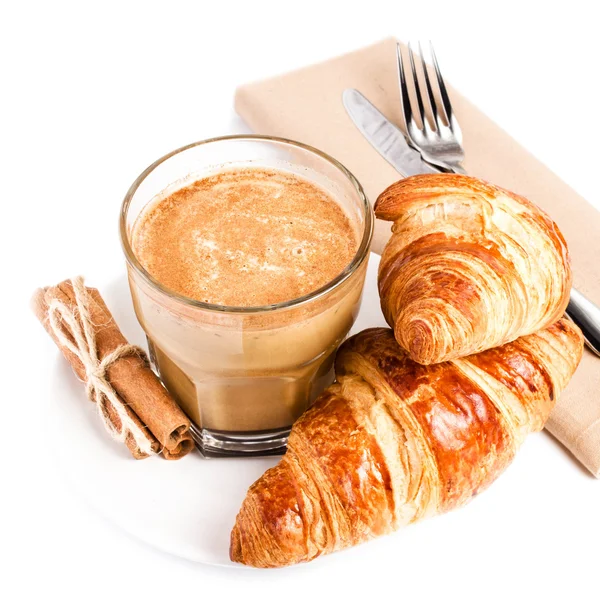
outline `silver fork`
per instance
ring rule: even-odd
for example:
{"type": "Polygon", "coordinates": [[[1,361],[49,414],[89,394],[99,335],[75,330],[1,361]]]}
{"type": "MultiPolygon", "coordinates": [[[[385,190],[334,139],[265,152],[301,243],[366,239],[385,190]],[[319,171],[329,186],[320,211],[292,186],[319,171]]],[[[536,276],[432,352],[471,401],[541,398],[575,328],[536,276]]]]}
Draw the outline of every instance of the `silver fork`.
{"type": "Polygon", "coordinates": [[[430,52],[439,91],[439,102],[436,101],[420,41],[418,47],[420,60],[416,63],[411,44],[408,45],[409,71],[405,68],[400,44],[397,45],[397,54],[402,106],[409,143],[420,152],[423,159],[433,165],[458,173],[465,173],[461,165],[465,155],[462,146],[462,133],[455,117],[447,90],[431,42],[430,52]],[[432,125],[428,119],[421,83],[417,74],[417,69],[421,74],[421,80],[425,82],[427,102],[433,119],[432,125]],[[410,96],[407,76],[407,70],[415,88],[415,97],[410,96]],[[414,117],[417,111],[421,121],[420,127],[414,117]]]}
{"type": "MultiPolygon", "coordinates": [[[[462,146],[462,133],[455,117],[447,90],[431,42],[430,47],[431,60],[436,76],[439,102],[436,100],[421,44],[418,43],[419,61],[415,61],[414,51],[409,43],[408,48],[409,72],[405,67],[400,44],[397,45],[398,70],[400,83],[400,94],[408,141],[421,155],[425,161],[444,170],[456,173],[466,173],[461,164],[465,156],[462,146]],[[407,76],[408,72],[415,90],[414,98],[410,95],[407,76]],[[417,71],[419,71],[421,80],[425,82],[426,96],[423,94],[417,71]],[[426,102],[433,121],[433,126],[429,123],[426,107],[426,102]],[[419,113],[421,125],[414,118],[415,111],[419,113]]],[[[600,308],[573,287],[570,295],[570,299],[566,312],[567,316],[579,326],[583,333],[586,344],[594,353],[600,356],[600,308]]]]}

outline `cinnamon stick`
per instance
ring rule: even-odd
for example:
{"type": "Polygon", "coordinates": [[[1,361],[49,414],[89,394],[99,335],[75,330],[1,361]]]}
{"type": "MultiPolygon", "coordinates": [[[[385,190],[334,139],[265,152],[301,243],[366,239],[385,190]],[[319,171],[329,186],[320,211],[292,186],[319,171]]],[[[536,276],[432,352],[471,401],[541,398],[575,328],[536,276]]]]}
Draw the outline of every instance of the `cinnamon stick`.
{"type": "MultiPolygon", "coordinates": [[[[138,428],[147,443],[140,444],[129,431],[123,441],[136,459],[147,457],[151,453],[161,452],[165,459],[178,459],[189,453],[194,446],[189,429],[190,422],[142,357],[135,353],[119,357],[106,367],[106,379],[117,395],[117,399],[128,417],[138,428]],[[144,451],[141,446],[149,446],[150,451],[144,451]]],[[[88,378],[85,366],[77,355],[62,343],[49,318],[49,308],[53,301],[59,301],[81,323],[75,290],[71,281],[67,280],[57,285],[37,290],[32,298],[32,307],[37,317],[54,340],[80,380],[86,383],[88,378]]],[[[97,357],[100,361],[129,344],[119,329],[97,289],[85,287],[86,305],[96,346],[97,357]]],[[[123,424],[117,410],[108,402],[103,402],[102,410],[116,431],[122,432],[123,424]]],[[[61,324],[61,332],[74,343],[73,335],[67,326],[61,324]]]]}

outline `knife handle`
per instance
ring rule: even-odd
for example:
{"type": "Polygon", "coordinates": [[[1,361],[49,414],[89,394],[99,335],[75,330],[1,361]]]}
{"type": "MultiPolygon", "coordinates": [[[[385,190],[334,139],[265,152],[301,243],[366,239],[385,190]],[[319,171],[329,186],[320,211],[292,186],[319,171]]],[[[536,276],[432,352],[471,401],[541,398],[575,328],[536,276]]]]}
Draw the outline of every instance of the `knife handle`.
{"type": "Polygon", "coordinates": [[[570,295],[570,300],[566,312],[568,317],[581,329],[585,339],[586,344],[596,355],[600,356],[600,308],[587,298],[579,291],[573,288],[570,295]]]}

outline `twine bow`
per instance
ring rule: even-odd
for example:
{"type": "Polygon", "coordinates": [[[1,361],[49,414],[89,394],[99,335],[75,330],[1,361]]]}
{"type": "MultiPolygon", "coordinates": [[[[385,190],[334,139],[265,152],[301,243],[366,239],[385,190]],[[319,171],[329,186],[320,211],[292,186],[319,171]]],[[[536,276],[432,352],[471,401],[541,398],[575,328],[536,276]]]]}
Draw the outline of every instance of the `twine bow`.
{"type": "Polygon", "coordinates": [[[136,355],[148,361],[145,351],[136,345],[123,344],[100,360],[98,354],[95,335],[88,307],[90,299],[81,276],[71,280],[77,308],[71,309],[58,299],[51,299],[48,308],[49,322],[57,339],[80,360],[85,369],[86,377],[86,393],[90,399],[96,403],[105,428],[114,439],[124,442],[128,434],[131,434],[140,450],[149,455],[155,454],[151,442],[137,423],[132,420],[116,392],[107,379],[107,369],[120,358],[131,355],[136,355]],[[120,431],[111,421],[107,412],[107,402],[114,409],[121,423],[120,431]],[[65,333],[65,327],[72,336],[72,341],[65,333]]]}

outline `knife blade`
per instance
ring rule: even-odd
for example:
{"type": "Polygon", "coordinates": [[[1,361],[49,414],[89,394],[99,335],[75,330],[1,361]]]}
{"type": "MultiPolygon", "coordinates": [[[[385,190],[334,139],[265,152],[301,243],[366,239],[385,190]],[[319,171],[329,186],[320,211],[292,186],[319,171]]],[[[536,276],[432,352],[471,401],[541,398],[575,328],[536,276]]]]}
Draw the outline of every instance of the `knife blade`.
{"type": "Polygon", "coordinates": [[[349,88],[343,91],[342,100],[346,111],[355,125],[372,146],[399,172],[405,176],[427,173],[440,173],[439,169],[434,168],[422,159],[420,153],[409,146],[401,130],[392,123],[364,96],[358,90],[349,88]]]}

